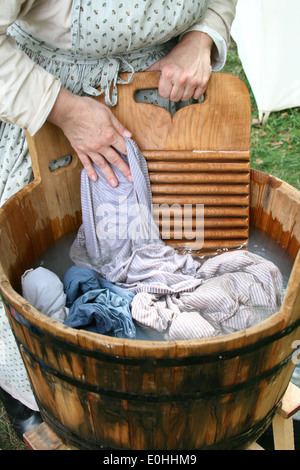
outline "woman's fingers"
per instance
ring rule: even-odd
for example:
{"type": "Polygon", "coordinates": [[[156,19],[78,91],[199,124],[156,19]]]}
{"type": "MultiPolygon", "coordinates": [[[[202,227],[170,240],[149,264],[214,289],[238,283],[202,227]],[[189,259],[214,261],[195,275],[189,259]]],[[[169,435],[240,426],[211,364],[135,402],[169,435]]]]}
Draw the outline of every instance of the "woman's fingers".
{"type": "Polygon", "coordinates": [[[85,170],[89,178],[93,181],[97,181],[98,177],[96,172],[92,164],[92,162],[90,158],[86,155],[77,151],[78,158],[79,158],[82,163],[85,170]]]}
{"type": "Polygon", "coordinates": [[[201,63],[198,69],[193,72],[188,73],[180,67],[170,64],[162,65],[161,76],[159,82],[158,89],[160,96],[175,102],[182,101],[189,101],[191,98],[198,99],[203,95],[207,87],[211,73],[211,68],[210,63],[201,63]]]}
{"type": "Polygon", "coordinates": [[[211,50],[213,42],[207,34],[197,31],[193,31],[184,35],[182,39],[167,56],[154,63],[148,70],[161,72],[158,88],[159,95],[174,102],[183,101],[187,101],[192,98],[199,99],[205,91],[211,75],[212,70],[211,63],[211,50]]]}
{"type": "Polygon", "coordinates": [[[122,172],[124,176],[128,179],[128,181],[132,182],[132,178],[129,166],[119,154],[113,147],[107,147],[101,153],[90,155],[94,162],[100,169],[111,186],[115,187],[118,185],[118,181],[113,170],[112,165],[122,172]]]}
{"type": "Polygon", "coordinates": [[[112,187],[118,186],[118,180],[111,165],[117,167],[126,177],[132,183],[132,178],[129,166],[125,162],[123,158],[113,149],[108,148],[105,156],[100,153],[90,152],[89,155],[83,154],[77,151],[78,156],[81,161],[88,176],[92,181],[96,181],[98,177],[94,167],[93,163],[100,169],[104,176],[112,187]]]}

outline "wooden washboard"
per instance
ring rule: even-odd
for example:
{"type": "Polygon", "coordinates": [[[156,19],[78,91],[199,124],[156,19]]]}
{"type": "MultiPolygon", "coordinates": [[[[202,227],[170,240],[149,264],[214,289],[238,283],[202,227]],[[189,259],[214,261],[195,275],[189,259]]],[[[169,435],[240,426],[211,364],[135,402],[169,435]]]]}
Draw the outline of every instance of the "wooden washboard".
{"type": "MultiPolygon", "coordinates": [[[[131,131],[136,142],[147,160],[153,196],[154,213],[163,213],[163,205],[173,206],[176,218],[176,206],[180,205],[183,209],[178,211],[180,221],[183,214],[187,215],[192,204],[192,223],[188,223],[188,227],[192,227],[192,234],[188,230],[178,230],[178,224],[170,230],[169,238],[162,237],[166,243],[180,250],[191,250],[195,255],[210,253],[247,246],[249,234],[251,109],[248,89],[241,80],[231,75],[216,73],[212,75],[203,102],[185,107],[176,112],[172,119],[169,112],[162,108],[148,103],[137,103],[134,97],[138,90],[157,88],[159,75],[155,72],[136,73],[132,84],[118,86],[118,105],[112,109],[117,118],[131,131]],[[196,223],[195,218],[196,204],[204,205],[204,236],[193,240],[196,223]]],[[[127,79],[128,75],[123,73],[123,78],[127,79]]],[[[160,216],[160,229],[162,225],[160,216]]]]}
{"type": "MultiPolygon", "coordinates": [[[[250,149],[251,111],[248,89],[241,80],[231,75],[216,73],[212,75],[203,102],[185,107],[176,112],[173,119],[168,111],[156,105],[135,102],[135,93],[139,90],[157,88],[159,76],[158,72],[138,72],[131,84],[118,85],[118,104],[111,109],[116,116],[132,133],[133,137],[147,160],[153,196],[154,212],[161,212],[164,204],[175,209],[175,219],[171,210],[171,229],[167,239],[162,233],[165,242],[181,251],[189,251],[196,255],[214,254],[227,249],[234,249],[247,246],[249,230],[250,182],[250,149]],[[196,226],[196,204],[204,206],[204,237],[195,237],[194,230],[196,226]],[[179,230],[176,221],[190,212],[193,218],[188,225],[192,230],[192,234],[187,230],[179,230]]],[[[33,138],[27,135],[34,173],[36,181],[41,178],[53,218],[54,231],[58,236],[75,227],[65,227],[69,222],[65,215],[66,205],[70,207],[68,211],[72,214],[80,212],[80,193],[73,189],[79,186],[79,176],[82,166],[75,153],[61,131],[50,123],[46,123],[43,127],[33,138]],[[74,159],[67,171],[57,170],[50,175],[48,166],[51,161],[70,153],[74,159]],[[60,210],[60,201],[64,201],[64,210],[60,210]]],[[[101,95],[95,99],[103,102],[105,98],[101,95]]],[[[127,80],[129,74],[122,74],[122,79],[127,80]]]]}

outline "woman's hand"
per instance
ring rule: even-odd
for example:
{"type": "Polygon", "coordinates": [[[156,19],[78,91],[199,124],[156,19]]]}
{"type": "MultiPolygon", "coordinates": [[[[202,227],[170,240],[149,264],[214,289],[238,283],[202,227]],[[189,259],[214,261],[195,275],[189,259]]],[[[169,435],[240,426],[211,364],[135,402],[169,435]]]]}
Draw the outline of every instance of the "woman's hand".
{"type": "Polygon", "coordinates": [[[79,157],[91,181],[97,181],[97,175],[93,167],[92,162],[94,162],[101,170],[112,187],[116,187],[118,183],[117,179],[109,163],[113,164],[126,176],[129,181],[132,181],[130,170],[128,166],[116,150],[126,155],[126,145],[124,137],[131,137],[131,133],[115,118],[109,107],[89,97],[83,97],[72,94],[64,88],[62,88],[54,105],[47,119],[61,128],[79,157]]]}
{"type": "Polygon", "coordinates": [[[158,91],[161,97],[177,102],[181,100],[186,101],[192,98],[199,99],[205,91],[212,72],[211,61],[211,51],[213,44],[213,40],[205,33],[196,31],[192,31],[185,34],[177,45],[172,50],[169,54],[152,65],[147,71],[160,71],[161,73],[158,87],[158,91]]]}

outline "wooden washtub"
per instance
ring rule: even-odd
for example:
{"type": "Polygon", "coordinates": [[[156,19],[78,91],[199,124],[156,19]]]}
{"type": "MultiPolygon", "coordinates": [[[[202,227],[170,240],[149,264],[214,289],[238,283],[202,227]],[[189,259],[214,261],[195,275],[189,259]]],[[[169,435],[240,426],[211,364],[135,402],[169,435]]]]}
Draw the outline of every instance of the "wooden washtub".
{"type": "MultiPolygon", "coordinates": [[[[226,232],[229,249],[247,242],[249,220],[277,240],[295,260],[285,297],[281,310],[259,325],[230,335],[193,341],[159,342],[118,339],[69,328],[44,316],[24,300],[19,293],[21,276],[47,248],[63,235],[78,228],[81,221],[79,180],[81,164],[66,140],[54,126],[46,124],[33,139],[28,137],[35,180],[10,199],[0,210],[0,230],[1,250],[0,287],[7,314],[22,355],[43,418],[65,443],[83,449],[245,449],[267,428],[288,385],[295,366],[295,341],[300,339],[300,192],[273,176],[250,170],[250,109],[248,91],[241,81],[231,76],[220,74],[213,75],[203,104],[191,106],[192,115],[183,108],[172,121],[167,112],[152,105],[134,104],[134,113],[128,111],[135,89],[155,87],[158,76],[154,73],[137,74],[132,86],[119,86],[120,100],[125,106],[116,108],[115,112],[129,129],[148,160],[154,198],[161,197],[155,163],[173,160],[179,161],[178,175],[183,174],[180,161],[202,163],[190,174],[196,174],[195,182],[188,181],[194,192],[196,183],[208,209],[204,216],[208,221],[204,250],[214,250],[215,245],[226,246],[226,232]],[[222,165],[226,163],[233,168],[232,173],[240,194],[231,193],[220,199],[218,195],[208,193],[211,182],[207,171],[214,162],[219,165],[215,173],[221,185],[233,185],[222,165]],[[51,160],[72,153],[73,159],[68,167],[50,173],[48,166],[51,160]],[[235,177],[241,177],[241,185],[236,183],[235,177]]],[[[167,197],[179,197],[174,190],[171,195],[166,191],[167,197]]],[[[177,183],[173,180],[169,182],[174,189],[177,183]]]]}

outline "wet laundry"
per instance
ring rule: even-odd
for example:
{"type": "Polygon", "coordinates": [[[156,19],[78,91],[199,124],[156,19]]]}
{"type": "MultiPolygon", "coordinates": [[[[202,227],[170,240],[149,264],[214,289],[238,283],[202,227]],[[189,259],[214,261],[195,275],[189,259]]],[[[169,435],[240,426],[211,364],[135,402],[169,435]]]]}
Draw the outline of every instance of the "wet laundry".
{"type": "Polygon", "coordinates": [[[85,330],[118,337],[135,338],[136,334],[136,329],[131,316],[131,303],[134,296],[132,292],[113,285],[104,279],[99,278],[92,270],[71,266],[64,275],[63,281],[53,272],[42,267],[26,271],[22,277],[22,294],[25,299],[42,313],[57,321],[74,328],[81,328],[85,330]]]}
{"type": "Polygon", "coordinates": [[[131,315],[131,305],[134,295],[133,293],[112,284],[104,279],[97,276],[92,270],[73,266],[67,270],[63,279],[64,290],[66,294],[66,304],[69,308],[69,315],[63,324],[75,328],[82,328],[93,332],[126,338],[135,338],[136,334],[136,330],[131,315]]]}
{"type": "Polygon", "coordinates": [[[24,298],[33,306],[42,313],[59,322],[64,322],[68,315],[68,308],[66,305],[66,293],[65,295],[63,284],[57,275],[48,269],[41,267],[37,267],[39,268],[26,270],[21,279],[22,293],[24,298]]]}
{"type": "Polygon", "coordinates": [[[133,183],[130,183],[118,169],[114,168],[119,184],[117,188],[112,189],[99,169],[95,167],[98,177],[97,182],[92,182],[83,170],[81,180],[82,224],[70,251],[70,256],[76,266],[88,268],[115,285],[127,289],[135,294],[131,307],[132,320],[146,331],[158,333],[164,339],[171,340],[200,338],[214,336],[246,328],[255,324],[278,310],[281,302],[282,278],[280,271],[274,264],[257,255],[252,254],[244,250],[223,253],[201,263],[189,254],[180,254],[161,240],[159,232],[152,215],[152,195],[146,161],[133,140],[127,138],[127,156],[122,156],[130,165],[133,183]]]}
{"type": "Polygon", "coordinates": [[[279,271],[275,265],[259,256],[243,250],[235,252],[228,252],[214,257],[201,264],[197,271],[197,277],[202,283],[191,292],[159,296],[146,292],[140,292],[135,295],[132,304],[132,316],[141,327],[156,329],[166,340],[193,339],[226,334],[250,327],[267,318],[278,310],[281,300],[282,277],[279,271]]]}
{"type": "Polygon", "coordinates": [[[126,138],[128,158],[123,155],[124,160],[128,161],[134,183],[130,183],[118,169],[113,168],[119,182],[118,187],[112,189],[100,170],[95,166],[98,177],[97,182],[92,182],[83,170],[81,176],[81,190],[82,224],[70,251],[70,256],[75,265],[91,269],[110,282],[129,289],[135,293],[140,291],[160,294],[181,292],[193,289],[202,282],[195,278],[199,264],[191,255],[181,255],[172,248],[164,243],[152,215],[152,196],[146,161],[133,140],[126,138]]]}

